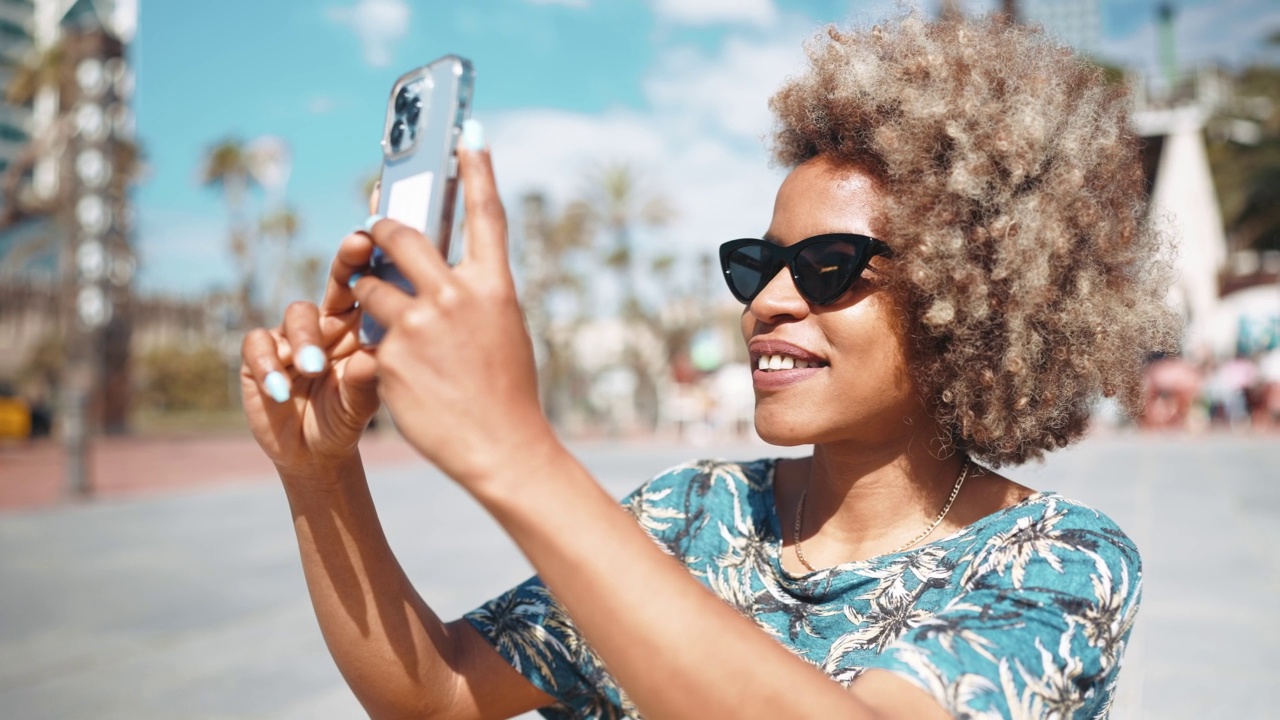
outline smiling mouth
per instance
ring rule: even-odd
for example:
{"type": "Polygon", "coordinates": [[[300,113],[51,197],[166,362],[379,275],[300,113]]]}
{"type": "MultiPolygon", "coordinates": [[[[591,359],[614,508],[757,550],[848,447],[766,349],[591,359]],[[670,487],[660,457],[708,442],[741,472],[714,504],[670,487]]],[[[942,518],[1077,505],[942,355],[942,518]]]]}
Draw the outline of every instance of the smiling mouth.
{"type": "Polygon", "coordinates": [[[756,362],[756,369],[767,372],[771,372],[798,369],[820,368],[826,367],[828,363],[817,361],[810,361],[783,354],[771,354],[769,355],[761,355],[756,362]]]}

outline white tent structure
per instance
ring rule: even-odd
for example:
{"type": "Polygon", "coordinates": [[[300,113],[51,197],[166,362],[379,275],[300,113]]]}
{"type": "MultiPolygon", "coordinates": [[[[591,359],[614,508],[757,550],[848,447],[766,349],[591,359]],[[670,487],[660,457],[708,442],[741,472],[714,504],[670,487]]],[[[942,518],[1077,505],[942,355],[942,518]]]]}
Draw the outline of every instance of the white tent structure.
{"type": "Polygon", "coordinates": [[[1197,105],[1165,110],[1151,110],[1134,114],[1134,125],[1139,135],[1160,146],[1152,191],[1151,214],[1158,227],[1172,236],[1177,251],[1174,260],[1177,276],[1169,300],[1186,318],[1185,350],[1192,353],[1207,349],[1220,355],[1230,351],[1221,345],[1226,339],[1223,316],[1219,311],[1219,276],[1227,261],[1227,244],[1203,136],[1207,114],[1197,105]]]}

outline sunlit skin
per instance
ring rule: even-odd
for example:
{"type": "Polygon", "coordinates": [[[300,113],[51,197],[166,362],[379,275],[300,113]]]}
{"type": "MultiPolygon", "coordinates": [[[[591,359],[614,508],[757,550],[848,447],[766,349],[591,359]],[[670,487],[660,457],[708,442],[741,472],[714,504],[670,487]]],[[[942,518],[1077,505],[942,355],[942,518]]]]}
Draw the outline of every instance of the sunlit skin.
{"type": "MultiPolygon", "coordinates": [[[[941,452],[942,430],[930,416],[911,375],[897,310],[878,282],[877,270],[893,260],[878,256],[840,301],[824,306],[813,305],[800,294],[787,271],[779,272],[743,312],[741,328],[749,349],[756,350],[773,342],[787,342],[822,358],[827,366],[788,386],[756,388],[756,429],[764,440],[779,445],[815,444],[814,458],[780,464],[776,489],[780,517],[789,528],[802,490],[806,491],[803,545],[807,561],[820,567],[892,552],[919,534],[937,515],[961,469],[962,455],[941,452]]],[[[874,224],[880,213],[880,194],[873,177],[856,166],[839,166],[820,156],[795,168],[780,186],[767,239],[785,246],[822,233],[843,232],[885,237],[874,224]]],[[[971,472],[960,497],[931,538],[940,538],[993,511],[1021,500],[1031,491],[991,473],[971,472]]],[[[791,551],[783,563],[792,572],[805,572],[791,551]]]]}
{"type": "MultiPolygon", "coordinates": [[[[517,672],[465,621],[443,622],[415,591],[386,542],[359,457],[358,438],[381,397],[407,441],[461,486],[503,526],[646,717],[941,719],[948,715],[931,696],[893,673],[871,670],[846,689],[785,648],[711,593],[651,539],[559,442],[539,407],[531,343],[521,316],[506,249],[507,226],[488,151],[459,150],[468,232],[464,261],[450,269],[422,234],[385,218],[346,238],[338,250],[324,301],[292,305],[281,328],[253,330],[244,342],[242,384],[250,428],[280,473],[293,516],[306,581],[321,630],[339,669],[370,717],[500,718],[545,706],[553,700],[517,672]],[[412,297],[373,277],[358,277],[375,247],[383,249],[420,291],[412,297]],[[360,311],[373,315],[388,331],[375,353],[356,339],[360,311]],[[311,345],[324,352],[324,367],[303,372],[294,365],[301,348],[311,345]],[[288,378],[290,392],[278,402],[263,391],[277,372],[288,378]]],[[[959,458],[932,456],[925,441],[937,432],[914,396],[888,302],[868,282],[834,305],[817,311],[807,306],[784,275],[770,284],[744,315],[748,339],[772,334],[821,354],[831,364],[800,384],[759,394],[759,425],[764,436],[781,443],[817,442],[814,459],[783,464],[776,484],[780,517],[792,518],[799,493],[807,487],[806,556],[823,566],[891,550],[932,518],[955,475],[959,458]]],[[[869,233],[875,194],[866,176],[815,161],[793,171],[780,192],[771,234],[784,244],[833,229],[869,233]]],[[[989,476],[967,487],[943,531],[971,521],[1014,499],[1022,488],[989,476]]],[[[799,571],[789,553],[786,567],[799,571]]]]}

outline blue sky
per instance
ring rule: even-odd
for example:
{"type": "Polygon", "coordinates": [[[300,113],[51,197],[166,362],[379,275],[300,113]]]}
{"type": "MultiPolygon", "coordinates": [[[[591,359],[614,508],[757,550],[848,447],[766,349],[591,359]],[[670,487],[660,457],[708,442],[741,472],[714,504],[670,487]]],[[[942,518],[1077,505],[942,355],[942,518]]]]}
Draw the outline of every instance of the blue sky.
{"type": "MultiPolygon", "coordinates": [[[[138,186],[140,290],[190,296],[231,283],[233,272],[226,247],[226,218],[219,194],[198,184],[203,151],[222,137],[278,136],[290,147],[294,166],[283,195],[303,217],[300,251],[325,256],[365,215],[358,187],[379,165],[378,143],[386,95],[399,73],[449,52],[469,56],[478,68],[474,113],[489,129],[501,185],[509,199],[536,187],[562,203],[582,191],[589,173],[603,164],[628,161],[646,180],[649,188],[670,198],[679,215],[669,227],[645,237],[658,251],[705,253],[724,239],[763,231],[779,175],[768,167],[762,138],[770,126],[765,100],[779,81],[802,64],[801,43],[819,24],[832,21],[871,22],[895,11],[893,0],[471,0],[409,3],[403,0],[223,0],[213,3],[143,1],[133,56],[137,70],[136,118],[149,169],[138,186]]],[[[1214,59],[1235,66],[1264,56],[1263,37],[1280,28],[1280,3],[1275,0],[1182,0],[1178,49],[1187,65],[1214,59]]],[[[1099,0],[1103,34],[1097,53],[1128,64],[1149,66],[1154,58],[1153,0],[1099,0]]],[[[966,10],[980,11],[994,2],[968,0],[966,10]]]]}

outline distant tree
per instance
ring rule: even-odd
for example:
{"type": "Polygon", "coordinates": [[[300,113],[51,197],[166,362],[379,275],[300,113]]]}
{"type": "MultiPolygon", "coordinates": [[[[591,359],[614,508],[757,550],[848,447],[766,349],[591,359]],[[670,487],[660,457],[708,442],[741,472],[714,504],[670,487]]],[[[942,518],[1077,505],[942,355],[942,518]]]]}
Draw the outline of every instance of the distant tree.
{"type": "Polygon", "coordinates": [[[540,193],[528,193],[521,200],[521,249],[519,260],[522,279],[521,302],[531,334],[540,351],[539,388],[544,409],[552,423],[563,424],[581,400],[581,379],[572,345],[573,333],[581,326],[586,306],[586,285],[581,275],[573,270],[575,255],[590,248],[592,235],[591,213],[583,201],[572,202],[558,214],[550,214],[545,196],[540,193]]]}
{"type": "MultiPolygon", "coordinates": [[[[69,136],[71,121],[68,113],[64,113],[42,132],[30,139],[0,177],[0,198],[4,199],[0,211],[0,231],[34,218],[51,216],[57,208],[57,197],[39,197],[27,186],[26,178],[41,158],[50,156],[69,136]]],[[[74,81],[73,72],[62,45],[56,44],[41,52],[32,54],[16,66],[4,94],[8,104],[27,107],[44,89],[56,89],[74,81]]],[[[31,258],[56,252],[57,237],[52,234],[41,234],[28,239],[23,246],[13,248],[4,259],[4,270],[18,270],[31,258]]]]}
{"type": "Polygon", "coordinates": [[[295,265],[299,261],[292,257],[292,246],[299,233],[301,226],[301,220],[295,209],[286,205],[262,217],[259,222],[259,233],[262,238],[276,240],[275,256],[279,258],[281,267],[286,268],[285,272],[274,274],[271,279],[270,303],[267,309],[271,314],[270,322],[274,322],[276,316],[282,312],[282,305],[287,286],[296,274],[295,265]]]}
{"type": "Polygon", "coordinates": [[[1236,78],[1236,97],[1242,99],[1228,116],[1214,120],[1216,127],[1252,127],[1249,133],[1223,132],[1211,134],[1208,149],[1212,172],[1232,246],[1236,249],[1280,250],[1280,67],[1257,66],[1243,70],[1236,78]]]}
{"type": "Polygon", "coordinates": [[[207,346],[188,350],[171,347],[158,348],[138,357],[139,402],[144,407],[160,411],[215,411],[229,408],[232,400],[226,380],[225,356],[218,348],[207,346]]]}
{"type": "Polygon", "coordinates": [[[207,149],[201,174],[203,185],[220,191],[226,204],[229,221],[229,249],[235,262],[238,279],[236,303],[237,321],[241,330],[259,324],[260,314],[256,305],[256,237],[249,220],[249,192],[258,185],[253,173],[252,163],[244,142],[238,138],[228,137],[217,142],[207,149]]]}
{"type": "MultiPolygon", "coordinates": [[[[643,301],[638,290],[636,273],[637,255],[635,244],[636,230],[666,226],[675,215],[671,205],[662,194],[649,192],[643,186],[637,173],[627,163],[615,163],[602,167],[589,176],[586,208],[592,223],[606,238],[602,261],[618,278],[621,297],[621,316],[628,321],[640,324],[662,337],[662,321],[658,308],[651,307],[643,301]]],[[[635,403],[637,418],[649,429],[655,428],[659,415],[659,387],[662,381],[646,361],[641,349],[633,344],[625,349],[627,364],[635,379],[635,403]]]]}

